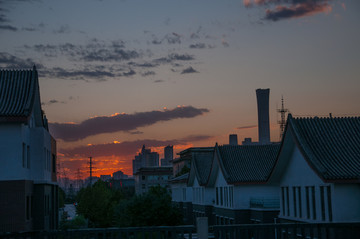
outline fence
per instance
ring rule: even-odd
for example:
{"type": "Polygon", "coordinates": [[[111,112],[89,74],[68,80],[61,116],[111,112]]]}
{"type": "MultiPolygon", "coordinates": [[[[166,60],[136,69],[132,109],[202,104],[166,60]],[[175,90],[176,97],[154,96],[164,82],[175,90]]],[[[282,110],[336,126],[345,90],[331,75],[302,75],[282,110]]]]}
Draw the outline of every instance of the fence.
{"type": "Polygon", "coordinates": [[[120,239],[124,238],[129,239],[194,239],[212,238],[221,239],[309,239],[355,239],[360,238],[360,223],[290,223],[268,224],[249,224],[227,225],[220,225],[208,227],[207,222],[199,224],[198,229],[194,226],[172,226],[124,228],[88,229],[60,231],[38,232],[11,233],[5,234],[0,234],[0,238],[9,239],[26,239],[30,238],[47,239],[101,239],[120,239]]]}
{"type": "Polygon", "coordinates": [[[58,231],[36,232],[22,232],[14,233],[0,234],[0,238],[7,239],[28,239],[32,238],[41,239],[107,239],[173,239],[187,238],[192,239],[196,228],[193,226],[160,226],[156,227],[143,227],[121,228],[92,229],[82,229],[76,230],[58,231]]]}
{"type": "Polygon", "coordinates": [[[360,238],[360,223],[281,223],[279,224],[257,224],[235,225],[228,225],[214,226],[209,228],[214,233],[214,237],[220,239],[239,239],[237,238],[246,239],[353,239],[360,238]]]}

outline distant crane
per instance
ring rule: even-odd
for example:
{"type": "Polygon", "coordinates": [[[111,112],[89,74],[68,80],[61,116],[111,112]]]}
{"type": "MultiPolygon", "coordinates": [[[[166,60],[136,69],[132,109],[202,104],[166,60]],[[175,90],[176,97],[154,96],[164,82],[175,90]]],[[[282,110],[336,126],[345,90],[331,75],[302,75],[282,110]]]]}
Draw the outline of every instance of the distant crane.
{"type": "Polygon", "coordinates": [[[281,109],[277,109],[277,112],[280,113],[281,117],[281,121],[280,119],[278,122],[280,126],[280,140],[282,139],[284,132],[286,124],[286,113],[289,112],[287,108],[286,110],[284,107],[284,100],[282,95],[281,102],[282,102],[281,109]]]}

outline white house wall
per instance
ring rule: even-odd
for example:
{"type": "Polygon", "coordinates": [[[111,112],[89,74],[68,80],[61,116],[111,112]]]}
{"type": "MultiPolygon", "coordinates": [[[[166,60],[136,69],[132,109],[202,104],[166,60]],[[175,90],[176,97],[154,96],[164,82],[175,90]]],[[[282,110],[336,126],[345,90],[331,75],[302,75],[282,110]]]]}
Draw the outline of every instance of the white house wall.
{"type": "MultiPolygon", "coordinates": [[[[330,216],[331,212],[328,211],[328,207],[324,205],[325,211],[325,220],[322,216],[323,212],[320,192],[320,187],[325,188],[324,195],[328,192],[326,187],[332,187],[332,185],[323,182],[321,179],[313,170],[309,165],[301,153],[298,147],[296,146],[290,158],[287,166],[280,182],[280,217],[285,219],[308,222],[327,222],[331,221],[330,216]],[[313,192],[315,193],[313,198],[313,192]]],[[[327,201],[327,197],[324,198],[327,201]]]]}
{"type": "Polygon", "coordinates": [[[251,199],[262,200],[278,200],[279,198],[279,188],[275,186],[264,185],[260,184],[248,184],[244,185],[240,185],[234,186],[234,209],[250,209],[250,203],[251,199]]]}
{"type": "MultiPolygon", "coordinates": [[[[51,180],[52,161],[51,156],[51,141],[50,134],[42,127],[38,127],[32,128],[28,125],[17,123],[0,124],[0,160],[2,164],[0,168],[0,180],[33,180],[41,182],[50,182],[51,180]]],[[[30,123],[30,126],[34,125],[30,123]]]]}
{"type": "Polygon", "coordinates": [[[334,184],[333,189],[333,217],[334,222],[360,222],[360,184],[334,184]]]}
{"type": "Polygon", "coordinates": [[[20,124],[12,123],[8,123],[6,124],[0,124],[0,159],[1,163],[0,172],[0,180],[24,180],[30,178],[30,171],[27,167],[23,167],[23,142],[25,145],[29,145],[29,131],[25,127],[20,124]]]}

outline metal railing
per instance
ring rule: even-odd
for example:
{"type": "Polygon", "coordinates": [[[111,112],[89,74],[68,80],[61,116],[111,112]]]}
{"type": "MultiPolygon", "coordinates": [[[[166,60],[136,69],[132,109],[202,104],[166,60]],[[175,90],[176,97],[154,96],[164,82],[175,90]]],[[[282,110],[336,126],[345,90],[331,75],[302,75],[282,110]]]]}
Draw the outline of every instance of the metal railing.
{"type": "Polygon", "coordinates": [[[351,239],[360,238],[360,223],[280,223],[278,224],[249,224],[227,225],[222,225],[210,227],[210,231],[212,231],[215,238],[220,239],[286,239],[351,239]]]}
{"type": "Polygon", "coordinates": [[[46,239],[111,239],[117,238],[118,239],[182,239],[187,238],[192,239],[195,232],[196,227],[192,226],[168,226],[146,227],[117,228],[93,229],[83,229],[73,230],[59,231],[24,232],[10,233],[0,234],[0,238],[9,239],[27,239],[29,238],[46,239]]]}
{"type": "MultiPolygon", "coordinates": [[[[355,239],[360,238],[360,223],[281,223],[277,224],[250,224],[220,225],[207,227],[209,230],[209,238],[224,239],[355,239]]],[[[201,235],[196,234],[196,226],[170,226],[148,227],[117,228],[95,229],[85,229],[61,231],[35,232],[22,232],[0,234],[0,238],[9,239],[26,239],[30,238],[45,239],[115,239],[113,238],[121,239],[123,238],[130,239],[194,239],[201,235]]]]}

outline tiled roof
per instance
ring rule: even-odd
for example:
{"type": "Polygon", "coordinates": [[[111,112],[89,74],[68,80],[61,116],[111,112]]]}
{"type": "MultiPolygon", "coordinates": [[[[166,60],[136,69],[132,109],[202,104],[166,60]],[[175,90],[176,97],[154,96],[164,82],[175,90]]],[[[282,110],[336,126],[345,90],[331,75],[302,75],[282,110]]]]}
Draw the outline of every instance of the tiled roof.
{"type": "Polygon", "coordinates": [[[334,117],[322,118],[293,118],[290,114],[288,118],[288,123],[293,131],[300,149],[310,164],[323,179],[328,180],[356,180],[360,179],[360,117],[352,117],[338,118],[334,117]]]}
{"type": "Polygon", "coordinates": [[[189,173],[186,173],[177,177],[173,178],[170,180],[169,181],[173,183],[180,182],[187,182],[188,176],[189,178],[189,173]]]}
{"type": "Polygon", "coordinates": [[[280,144],[276,143],[277,144],[259,145],[230,145],[218,146],[219,160],[220,165],[222,169],[224,176],[227,182],[231,184],[246,183],[259,183],[266,182],[275,164],[277,155],[280,148],[280,144]]]}
{"type": "Polygon", "coordinates": [[[35,68],[32,70],[0,70],[0,118],[4,119],[9,118],[28,117],[31,113],[34,102],[37,84],[37,73],[35,68]]]}
{"type": "Polygon", "coordinates": [[[200,153],[197,153],[193,154],[193,159],[197,177],[198,181],[200,185],[204,185],[206,184],[210,174],[211,170],[212,163],[213,157],[213,149],[212,151],[200,153]]]}

